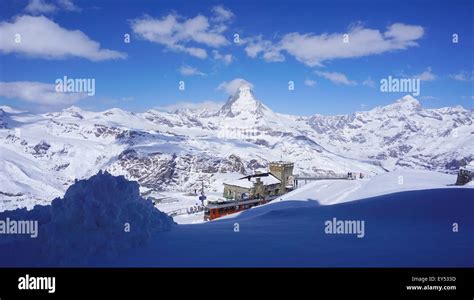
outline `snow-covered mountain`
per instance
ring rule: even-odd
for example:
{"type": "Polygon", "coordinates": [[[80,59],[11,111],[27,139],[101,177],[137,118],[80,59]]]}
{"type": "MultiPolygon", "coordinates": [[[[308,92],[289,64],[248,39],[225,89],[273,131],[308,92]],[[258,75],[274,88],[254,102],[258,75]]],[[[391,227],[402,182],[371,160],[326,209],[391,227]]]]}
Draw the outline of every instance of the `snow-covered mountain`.
{"type": "Polygon", "coordinates": [[[202,183],[210,190],[219,189],[224,179],[254,172],[267,166],[270,161],[283,159],[295,162],[295,174],[307,174],[356,171],[370,175],[401,167],[417,168],[451,172],[473,160],[474,136],[473,111],[458,107],[423,109],[416,99],[407,95],[393,104],[354,114],[328,117],[319,115],[308,117],[293,116],[276,113],[256,99],[250,87],[242,86],[219,111],[185,109],[172,112],[152,110],[142,113],[134,113],[116,109],[99,112],[86,111],[76,107],[71,107],[62,111],[37,115],[0,106],[0,211],[20,207],[31,207],[36,203],[47,203],[55,197],[62,196],[67,187],[77,179],[87,178],[101,169],[138,181],[144,196],[163,190],[191,191],[200,188],[202,183]]]}
{"type": "Polygon", "coordinates": [[[266,113],[271,113],[271,110],[263,104],[255,99],[253,92],[249,86],[243,85],[238,89],[234,95],[230,97],[225,105],[219,110],[218,115],[233,118],[239,116],[241,117],[238,119],[250,118],[255,115],[258,119],[264,117],[266,113]]]}
{"type": "Polygon", "coordinates": [[[473,110],[467,110],[460,106],[435,109],[423,109],[418,101],[411,96],[408,95],[389,105],[375,108],[369,111],[361,112],[346,116],[327,117],[316,115],[310,118],[308,122],[316,133],[315,138],[328,149],[356,159],[376,159],[387,169],[392,170],[398,166],[434,170],[445,172],[456,172],[459,167],[467,164],[474,159],[474,117],[473,110]]]}

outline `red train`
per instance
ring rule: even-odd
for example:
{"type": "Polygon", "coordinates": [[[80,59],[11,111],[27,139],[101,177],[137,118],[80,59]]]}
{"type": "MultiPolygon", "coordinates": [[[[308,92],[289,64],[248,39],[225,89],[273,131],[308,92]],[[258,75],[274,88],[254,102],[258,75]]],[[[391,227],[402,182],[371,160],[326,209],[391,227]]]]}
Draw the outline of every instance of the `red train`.
{"type": "Polygon", "coordinates": [[[223,216],[239,212],[250,208],[256,206],[270,202],[274,197],[271,199],[267,198],[248,199],[240,200],[236,200],[224,201],[226,200],[210,202],[205,206],[204,219],[206,221],[212,220],[223,216]]]}

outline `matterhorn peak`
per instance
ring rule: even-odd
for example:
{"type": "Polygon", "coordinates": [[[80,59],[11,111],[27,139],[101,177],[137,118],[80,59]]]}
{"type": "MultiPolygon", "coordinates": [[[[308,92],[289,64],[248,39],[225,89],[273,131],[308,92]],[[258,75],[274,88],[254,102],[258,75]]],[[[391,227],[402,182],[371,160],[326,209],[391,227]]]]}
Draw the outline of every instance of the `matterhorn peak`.
{"type": "Polygon", "coordinates": [[[236,91],[233,95],[230,96],[227,102],[219,111],[219,115],[230,117],[234,117],[243,114],[250,114],[260,116],[262,115],[264,110],[269,110],[266,106],[259,102],[255,97],[252,89],[250,85],[246,84],[242,84],[236,91]]]}
{"type": "Polygon", "coordinates": [[[252,92],[251,86],[247,85],[248,84],[243,84],[237,89],[236,93],[243,97],[253,97],[253,90],[252,92]]]}

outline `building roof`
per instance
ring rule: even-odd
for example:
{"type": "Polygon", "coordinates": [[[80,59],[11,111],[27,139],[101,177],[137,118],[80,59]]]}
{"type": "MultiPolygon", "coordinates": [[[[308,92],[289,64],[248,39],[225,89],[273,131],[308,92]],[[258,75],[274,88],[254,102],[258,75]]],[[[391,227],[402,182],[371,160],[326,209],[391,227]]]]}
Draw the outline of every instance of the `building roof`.
{"type": "Polygon", "coordinates": [[[265,186],[276,184],[280,184],[281,181],[276,177],[270,173],[265,173],[263,174],[258,174],[244,177],[237,180],[232,181],[228,182],[224,182],[224,184],[241,187],[249,189],[253,187],[255,182],[257,181],[257,178],[261,178],[260,179],[265,186]]]}
{"type": "Polygon", "coordinates": [[[294,165],[294,163],[289,161],[283,161],[279,160],[281,161],[274,161],[270,162],[270,165],[284,166],[289,165],[294,165]]]}

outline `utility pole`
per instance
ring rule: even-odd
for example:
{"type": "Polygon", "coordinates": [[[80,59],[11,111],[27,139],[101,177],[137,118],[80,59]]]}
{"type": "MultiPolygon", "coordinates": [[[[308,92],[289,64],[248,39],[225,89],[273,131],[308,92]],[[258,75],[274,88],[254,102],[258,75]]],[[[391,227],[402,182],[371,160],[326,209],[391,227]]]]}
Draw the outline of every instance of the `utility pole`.
{"type": "Polygon", "coordinates": [[[208,199],[207,198],[205,195],[204,190],[204,180],[202,180],[201,183],[202,183],[201,186],[201,196],[199,196],[199,200],[203,203],[201,204],[204,205],[204,200],[208,199]]]}

